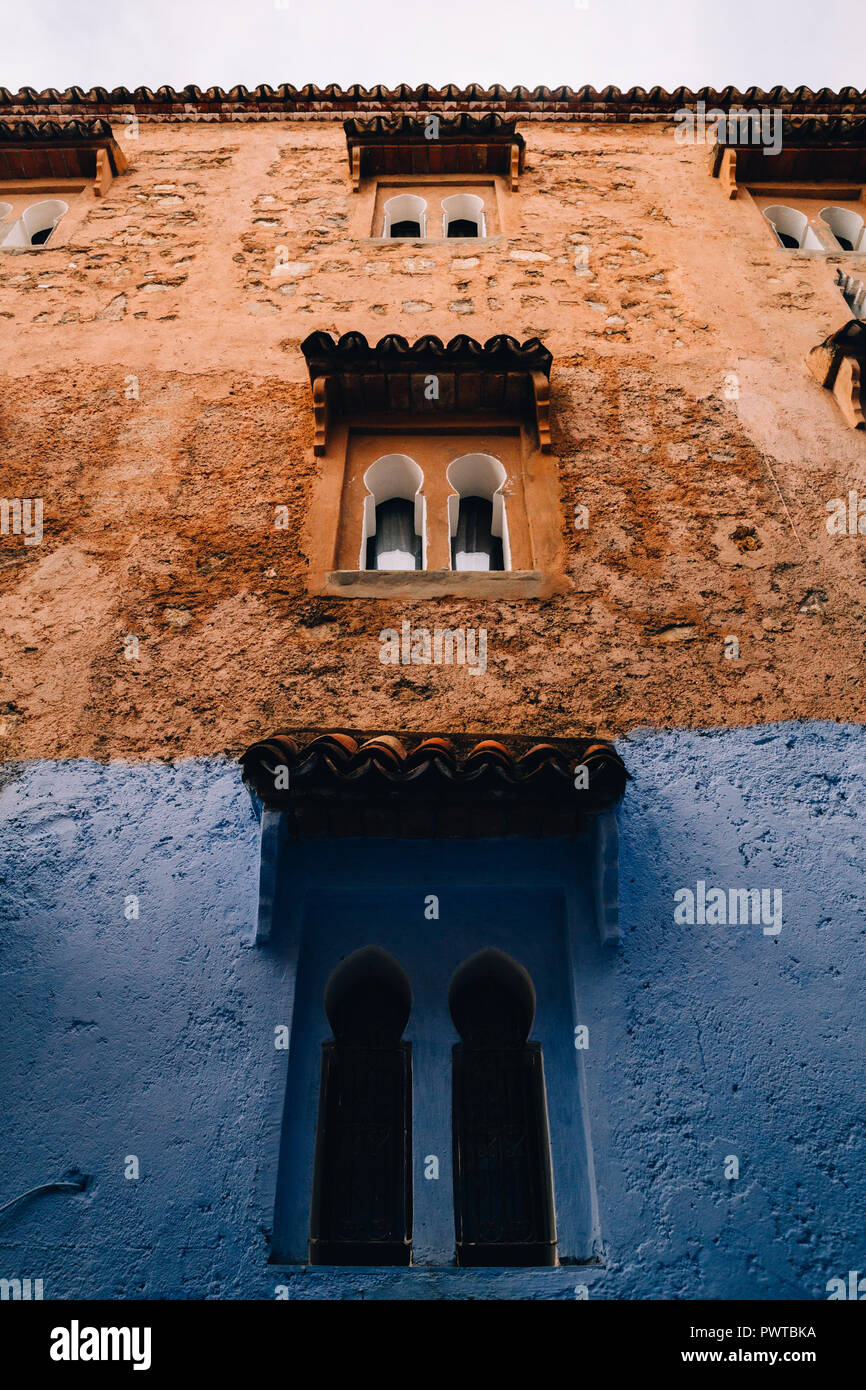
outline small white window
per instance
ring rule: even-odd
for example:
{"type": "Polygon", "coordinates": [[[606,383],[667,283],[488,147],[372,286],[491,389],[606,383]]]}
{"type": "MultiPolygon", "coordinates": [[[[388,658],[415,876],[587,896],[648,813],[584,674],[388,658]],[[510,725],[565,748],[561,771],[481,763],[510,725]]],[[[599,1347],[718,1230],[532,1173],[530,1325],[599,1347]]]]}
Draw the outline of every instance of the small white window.
{"type": "Polygon", "coordinates": [[[442,220],[442,234],[444,238],[455,237],[486,237],[486,224],[483,199],[479,195],[465,194],[456,194],[442,200],[443,215],[442,220]]]}
{"type": "Polygon", "coordinates": [[[820,213],[821,219],[829,228],[842,250],[855,251],[862,249],[864,240],[864,218],[852,210],[830,206],[822,209],[820,213]]]}
{"type": "Polygon", "coordinates": [[[384,206],[384,219],[383,236],[387,238],[396,237],[426,238],[426,200],[417,195],[401,194],[388,199],[384,206]]]}
{"type": "Polygon", "coordinates": [[[46,245],[63,215],[68,211],[68,204],[58,199],[42,200],[28,207],[20,218],[12,224],[8,233],[0,244],[6,249],[21,247],[34,247],[46,245]]]}
{"type": "Polygon", "coordinates": [[[451,542],[451,569],[458,571],[499,571],[511,569],[511,562],[505,499],[503,490],[507,480],[506,470],[499,460],[486,454],[467,454],[453,461],[446,471],[446,479],[455,491],[448,499],[448,513],[451,542]]]}
{"type": "Polygon", "coordinates": [[[359,568],[381,570],[420,570],[426,568],[425,501],[422,493],[423,472],[416,462],[407,455],[393,454],[380,457],[365,472],[364,479],[367,495],[365,499],[359,568]]]}
{"type": "Polygon", "coordinates": [[[783,205],[775,205],[764,209],[764,216],[770,223],[780,245],[787,249],[822,250],[822,245],[804,213],[783,205]]]}

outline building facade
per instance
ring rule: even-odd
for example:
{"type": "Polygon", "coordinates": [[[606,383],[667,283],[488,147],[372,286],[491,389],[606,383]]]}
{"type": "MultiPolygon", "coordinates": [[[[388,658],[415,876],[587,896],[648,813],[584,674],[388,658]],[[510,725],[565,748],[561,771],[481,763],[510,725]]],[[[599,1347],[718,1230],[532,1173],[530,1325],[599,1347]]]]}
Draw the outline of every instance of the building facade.
{"type": "Polygon", "coordinates": [[[45,1298],[823,1298],[864,1261],[863,1062],[863,622],[866,491],[860,314],[866,277],[866,93],[264,87],[255,90],[0,92],[0,263],[3,621],[0,703],[5,1091],[0,1276],[41,1280],[45,1298]]]}

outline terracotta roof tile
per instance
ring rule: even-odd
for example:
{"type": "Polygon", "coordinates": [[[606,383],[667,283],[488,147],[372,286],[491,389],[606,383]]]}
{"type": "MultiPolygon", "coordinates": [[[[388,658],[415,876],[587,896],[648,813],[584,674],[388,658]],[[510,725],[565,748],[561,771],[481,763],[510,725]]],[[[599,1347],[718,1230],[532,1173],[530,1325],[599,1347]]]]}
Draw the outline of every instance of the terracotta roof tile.
{"type": "Polygon", "coordinates": [[[482,344],[465,334],[459,334],[445,343],[434,334],[423,335],[413,344],[399,334],[385,335],[373,347],[361,332],[347,332],[336,341],[329,332],[318,331],[309,335],[301,345],[311,378],[332,373],[336,370],[355,373],[399,371],[452,370],[542,372],[549,377],[553,358],[550,352],[537,337],[529,338],[521,345],[518,339],[506,334],[495,335],[482,344]]]}
{"type": "Polygon", "coordinates": [[[614,746],[597,740],[557,738],[535,743],[524,736],[476,739],[469,735],[401,735],[380,732],[365,736],[333,733],[281,732],[253,744],[241,758],[245,782],[265,805],[285,812],[291,834],[306,838],[377,835],[410,838],[574,835],[585,830],[593,817],[619,803],[629,774],[614,746]],[[588,787],[575,788],[575,769],[581,765],[587,768],[588,787]]]}
{"type": "Polygon", "coordinates": [[[107,150],[113,173],[121,172],[126,166],[126,159],[114,136],[110,122],[101,118],[58,121],[54,119],[40,120],[24,119],[0,120],[0,179],[39,178],[94,177],[97,168],[96,151],[101,148],[107,150]]]}
{"type": "Polygon", "coordinates": [[[766,90],[754,87],[743,90],[734,87],[667,90],[659,86],[627,89],[559,86],[555,88],[477,84],[436,86],[424,83],[414,87],[352,84],[343,90],[338,84],[294,86],[290,84],[201,88],[192,84],[177,90],[169,86],[128,88],[22,88],[16,93],[0,87],[0,115],[62,108],[65,112],[107,114],[116,109],[135,107],[138,114],[189,119],[199,115],[225,121],[258,119],[274,114],[287,116],[303,113],[336,120],[360,107],[372,115],[375,107],[390,111],[462,107],[466,111],[495,108],[538,116],[554,115],[586,120],[598,118],[663,120],[682,106],[693,106],[700,100],[713,107],[768,105],[782,108],[785,114],[866,115],[866,93],[852,86],[835,91],[801,86],[791,90],[778,86],[766,90]]]}

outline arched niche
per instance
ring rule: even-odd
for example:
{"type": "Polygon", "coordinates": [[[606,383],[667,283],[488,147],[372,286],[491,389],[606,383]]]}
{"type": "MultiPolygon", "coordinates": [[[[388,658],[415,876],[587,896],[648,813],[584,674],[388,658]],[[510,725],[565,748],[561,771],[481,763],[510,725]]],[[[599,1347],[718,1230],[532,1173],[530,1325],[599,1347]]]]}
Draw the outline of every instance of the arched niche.
{"type": "Polygon", "coordinates": [[[770,224],[780,245],[787,249],[822,250],[821,242],[810,225],[807,217],[803,212],[783,205],[774,205],[765,209],[763,214],[770,224]]]}
{"type": "Polygon", "coordinates": [[[380,457],[364,473],[364,485],[367,493],[364,503],[359,568],[382,570],[418,570],[426,568],[425,500],[422,492],[424,479],[423,471],[412,458],[403,454],[391,454],[380,457]]]}
{"type": "Polygon", "coordinates": [[[383,949],[371,946],[353,952],[338,965],[327,982],[323,1003],[334,1036],[323,1044],[315,1165],[311,1211],[309,1252],[311,1264],[356,1265],[409,1265],[411,1256],[412,1222],[411,1135],[411,1046],[401,1038],[413,1003],[409,980],[399,963],[383,949]]]}
{"type": "Polygon", "coordinates": [[[454,973],[449,990],[449,1009],[462,1040],[452,1050],[452,1125],[456,1259],[460,1266],[547,1266],[557,1262],[550,1151],[541,1045],[527,1041],[535,1013],[535,991],[527,971],[504,952],[489,948],[470,958],[454,973]]]}
{"type": "Polygon", "coordinates": [[[486,237],[486,222],[483,199],[479,195],[467,194],[454,194],[442,200],[442,234],[444,238],[461,237],[486,237]]]}
{"type": "Polygon", "coordinates": [[[451,569],[459,571],[473,571],[510,570],[512,566],[504,490],[507,480],[506,470],[501,462],[493,456],[478,453],[464,455],[453,461],[446,470],[446,478],[453,491],[448,500],[449,531],[451,538],[451,569]]]}
{"type": "Polygon", "coordinates": [[[864,241],[864,218],[855,211],[832,206],[821,209],[820,218],[830,230],[842,250],[849,251],[857,251],[862,249],[864,241]]]}
{"type": "Polygon", "coordinates": [[[383,234],[384,238],[401,237],[413,237],[421,239],[426,238],[426,227],[427,205],[426,200],[417,195],[401,194],[390,198],[384,203],[384,217],[383,234]]]}

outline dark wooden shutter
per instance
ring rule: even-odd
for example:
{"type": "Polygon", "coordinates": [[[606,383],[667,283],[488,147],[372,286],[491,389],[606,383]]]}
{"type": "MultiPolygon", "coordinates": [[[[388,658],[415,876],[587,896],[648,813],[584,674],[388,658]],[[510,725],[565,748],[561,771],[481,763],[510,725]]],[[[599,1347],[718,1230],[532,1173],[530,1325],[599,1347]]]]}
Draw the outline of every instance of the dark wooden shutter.
{"type": "Polygon", "coordinates": [[[403,1041],[376,1047],[353,1042],[329,1041],[323,1045],[320,1103],[310,1247],[310,1263],[356,1265],[407,1265],[410,1261],[412,1218],[411,1167],[411,1046],[403,1041]]]}
{"type": "Polygon", "coordinates": [[[453,1048],[453,1154],[456,1234],[458,1264],[465,1266],[538,1266],[555,1264],[555,1240],[542,1057],[540,1044],[511,1047],[470,1047],[461,1043],[453,1048]]]}

